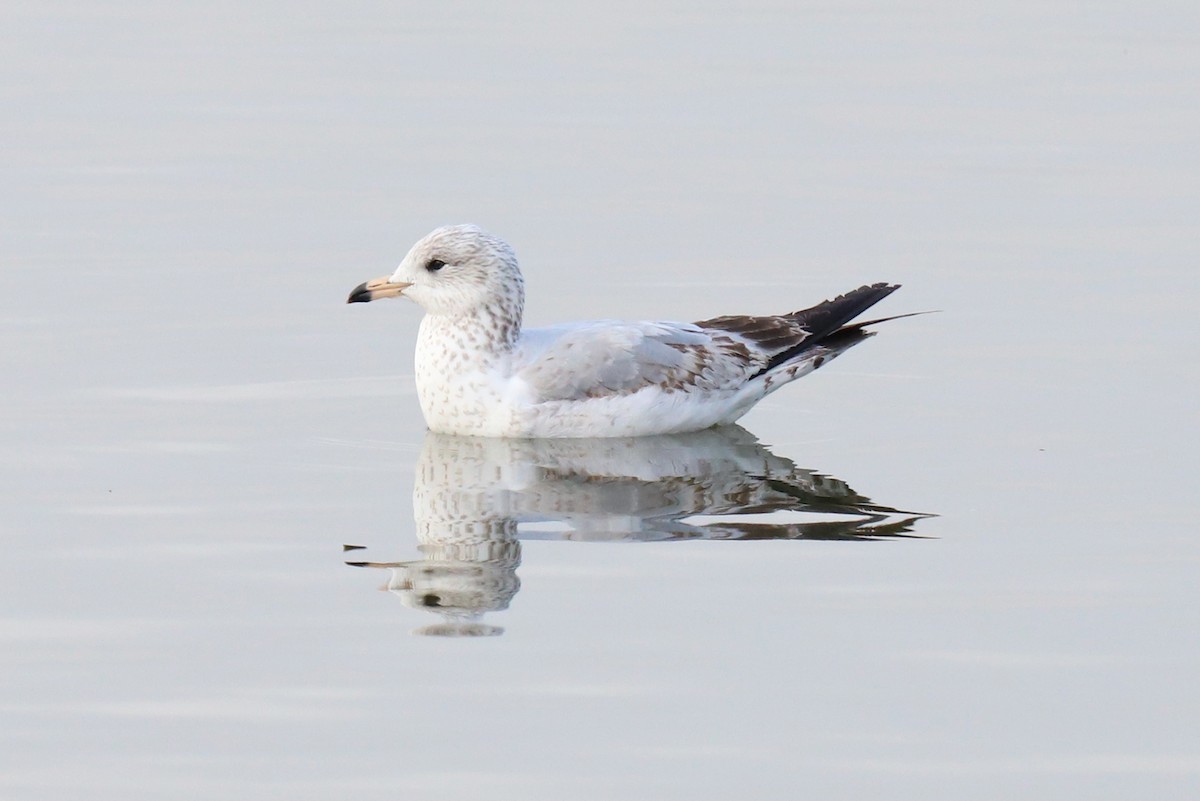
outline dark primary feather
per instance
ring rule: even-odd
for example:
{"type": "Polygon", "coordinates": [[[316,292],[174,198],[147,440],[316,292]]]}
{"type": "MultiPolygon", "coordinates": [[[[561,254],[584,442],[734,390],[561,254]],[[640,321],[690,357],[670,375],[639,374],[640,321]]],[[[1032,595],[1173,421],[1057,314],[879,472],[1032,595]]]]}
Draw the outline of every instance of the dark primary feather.
{"type": "Polygon", "coordinates": [[[841,349],[868,335],[861,330],[865,324],[842,327],[900,287],[884,282],[859,288],[809,308],[774,317],[727,316],[696,322],[699,327],[724,331],[750,341],[772,354],[767,363],[750,378],[756,378],[788,362],[814,347],[828,345],[841,349]]]}

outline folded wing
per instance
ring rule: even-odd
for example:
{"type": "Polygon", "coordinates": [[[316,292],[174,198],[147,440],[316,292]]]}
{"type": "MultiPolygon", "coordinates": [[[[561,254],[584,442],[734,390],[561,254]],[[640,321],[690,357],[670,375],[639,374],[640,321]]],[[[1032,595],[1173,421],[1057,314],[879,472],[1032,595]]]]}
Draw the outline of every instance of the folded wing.
{"type": "Polygon", "coordinates": [[[859,326],[845,325],[899,287],[888,283],[863,287],[810,308],[778,316],[725,316],[689,324],[683,323],[602,321],[526,331],[518,356],[518,374],[533,391],[538,401],[573,400],[630,394],[653,386],[662,391],[737,391],[748,383],[783,368],[785,381],[799,374],[791,365],[830,358],[867,336],[859,326]]]}
{"type": "Polygon", "coordinates": [[[534,391],[540,401],[594,398],[629,394],[653,386],[665,391],[735,388],[767,362],[733,339],[691,324],[640,322],[597,321],[560,329],[544,329],[527,332],[532,335],[520,355],[525,364],[517,373],[534,391]]]}

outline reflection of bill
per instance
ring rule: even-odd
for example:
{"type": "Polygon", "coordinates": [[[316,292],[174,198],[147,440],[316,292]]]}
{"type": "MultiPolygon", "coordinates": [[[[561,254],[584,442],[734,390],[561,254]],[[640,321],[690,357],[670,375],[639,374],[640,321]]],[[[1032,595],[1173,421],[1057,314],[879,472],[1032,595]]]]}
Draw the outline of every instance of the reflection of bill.
{"type": "Polygon", "coordinates": [[[911,537],[915,522],[930,515],[902,511],[873,503],[839,480],[796,467],[792,461],[774,455],[741,427],[722,427],[689,434],[623,439],[514,440],[427,434],[415,472],[414,515],[421,559],[403,562],[352,561],[353,566],[390,568],[393,572],[387,587],[408,605],[439,612],[445,622],[419,630],[419,634],[461,635],[500,634],[503,629],[478,622],[483,613],[505,609],[519,588],[520,539],[621,540],[625,541],[786,539],[865,540],[911,537]]]}

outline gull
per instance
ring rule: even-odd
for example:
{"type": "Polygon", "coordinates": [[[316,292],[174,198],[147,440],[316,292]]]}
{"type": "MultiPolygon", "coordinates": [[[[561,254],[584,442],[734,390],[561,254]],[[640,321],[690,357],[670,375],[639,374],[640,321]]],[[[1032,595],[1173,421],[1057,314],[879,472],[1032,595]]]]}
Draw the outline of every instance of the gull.
{"type": "Polygon", "coordinates": [[[864,286],[806,309],[775,316],[723,316],[693,323],[599,320],[523,329],[524,282],[514,250],[505,241],[473,225],[440,226],[413,245],[393,274],[362,283],[349,294],[348,304],[404,295],[424,308],[415,350],[415,380],[420,406],[429,429],[435,433],[508,438],[602,438],[684,433],[735,422],[772,391],[808,374],[873,334],[863,328],[895,317],[850,324],[859,315],[900,287],[882,282],[864,286]]]}

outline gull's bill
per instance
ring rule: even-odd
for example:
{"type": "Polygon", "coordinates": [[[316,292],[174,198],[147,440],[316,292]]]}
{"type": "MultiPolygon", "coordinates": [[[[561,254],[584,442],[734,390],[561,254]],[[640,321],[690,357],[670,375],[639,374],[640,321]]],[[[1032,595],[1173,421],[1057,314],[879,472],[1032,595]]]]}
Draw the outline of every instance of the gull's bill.
{"type": "Polygon", "coordinates": [[[383,298],[400,296],[406,288],[413,284],[410,283],[392,280],[390,276],[384,276],[367,281],[354,288],[347,299],[347,303],[367,302],[383,298]]]}

